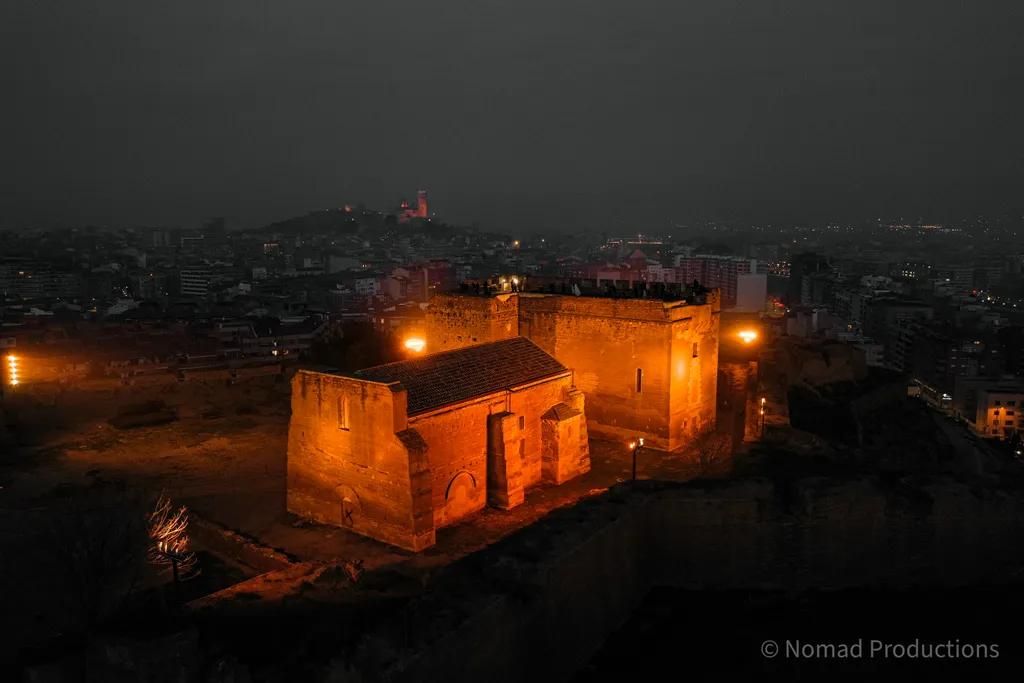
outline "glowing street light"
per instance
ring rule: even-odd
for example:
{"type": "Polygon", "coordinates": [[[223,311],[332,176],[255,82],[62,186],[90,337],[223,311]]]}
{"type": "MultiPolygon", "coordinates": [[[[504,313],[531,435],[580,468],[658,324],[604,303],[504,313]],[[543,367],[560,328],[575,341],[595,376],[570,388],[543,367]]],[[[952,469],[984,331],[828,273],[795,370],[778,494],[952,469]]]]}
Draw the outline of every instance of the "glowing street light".
{"type": "Polygon", "coordinates": [[[629,447],[632,452],[632,481],[636,482],[637,460],[637,453],[644,444],[644,437],[639,437],[638,439],[630,442],[629,447]]]}
{"type": "Polygon", "coordinates": [[[426,346],[426,340],[420,337],[410,337],[404,340],[403,345],[405,349],[413,353],[419,353],[423,352],[426,346]]]}
{"type": "Polygon", "coordinates": [[[756,341],[759,335],[757,331],[752,329],[745,329],[738,332],[737,335],[742,341],[745,344],[751,344],[756,341]]]}
{"type": "Polygon", "coordinates": [[[20,359],[14,355],[7,355],[7,366],[8,381],[11,386],[17,386],[20,382],[19,372],[20,368],[20,359]]]}

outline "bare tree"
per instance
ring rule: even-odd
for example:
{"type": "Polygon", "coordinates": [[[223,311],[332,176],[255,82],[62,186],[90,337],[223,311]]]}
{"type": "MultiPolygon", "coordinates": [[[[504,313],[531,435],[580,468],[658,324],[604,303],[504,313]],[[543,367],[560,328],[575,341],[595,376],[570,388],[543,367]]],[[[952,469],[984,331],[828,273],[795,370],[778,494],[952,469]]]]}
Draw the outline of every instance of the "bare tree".
{"type": "Polygon", "coordinates": [[[176,587],[179,581],[195,577],[199,573],[197,556],[191,548],[191,543],[188,534],[189,515],[186,507],[175,508],[170,499],[166,495],[161,494],[148,518],[147,529],[150,543],[147,555],[149,562],[155,566],[171,571],[176,587]]]}

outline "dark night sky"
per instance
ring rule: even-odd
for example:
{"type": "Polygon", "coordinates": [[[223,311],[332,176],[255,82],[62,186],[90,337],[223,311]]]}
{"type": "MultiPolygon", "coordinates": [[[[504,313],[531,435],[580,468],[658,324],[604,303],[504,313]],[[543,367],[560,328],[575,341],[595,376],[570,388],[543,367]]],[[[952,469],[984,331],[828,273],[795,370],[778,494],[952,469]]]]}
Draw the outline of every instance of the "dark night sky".
{"type": "Polygon", "coordinates": [[[1020,0],[749,0],[363,0],[180,0],[7,0],[0,11],[2,161],[0,226],[100,223],[197,224],[206,216],[227,215],[249,226],[356,199],[381,207],[426,186],[441,218],[495,227],[660,228],[671,222],[713,216],[775,221],[865,217],[884,212],[931,216],[1018,208],[1024,205],[1024,6],[1020,0]]]}

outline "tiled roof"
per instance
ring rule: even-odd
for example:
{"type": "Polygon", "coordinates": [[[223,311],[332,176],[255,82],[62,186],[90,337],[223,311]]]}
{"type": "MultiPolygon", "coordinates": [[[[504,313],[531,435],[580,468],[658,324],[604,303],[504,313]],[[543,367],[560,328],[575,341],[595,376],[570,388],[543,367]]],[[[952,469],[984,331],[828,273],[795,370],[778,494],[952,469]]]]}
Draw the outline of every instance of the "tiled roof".
{"type": "Polygon", "coordinates": [[[400,382],[408,391],[408,414],[413,415],[451,404],[503,390],[564,372],[566,368],[554,358],[523,336],[510,339],[476,345],[456,350],[431,354],[417,359],[372,367],[353,373],[356,378],[383,383],[400,382]]]}

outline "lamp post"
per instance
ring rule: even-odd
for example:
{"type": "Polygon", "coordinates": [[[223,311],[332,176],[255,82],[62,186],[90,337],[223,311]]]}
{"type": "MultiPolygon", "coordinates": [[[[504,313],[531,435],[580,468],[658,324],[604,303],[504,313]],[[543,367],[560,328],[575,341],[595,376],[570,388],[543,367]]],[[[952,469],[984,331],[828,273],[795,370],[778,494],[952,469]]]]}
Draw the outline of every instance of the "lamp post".
{"type": "Polygon", "coordinates": [[[637,454],[639,450],[644,444],[644,437],[639,437],[638,439],[630,442],[629,446],[632,452],[632,481],[636,482],[637,468],[637,454]]]}
{"type": "Polygon", "coordinates": [[[179,562],[186,558],[183,554],[179,552],[168,543],[162,541],[158,543],[158,551],[171,563],[173,581],[175,593],[175,597],[180,604],[181,601],[181,593],[179,571],[179,562]]]}
{"type": "Polygon", "coordinates": [[[403,346],[408,355],[417,355],[422,353],[426,347],[426,341],[424,338],[417,336],[414,336],[404,339],[403,346]]]}
{"type": "Polygon", "coordinates": [[[12,387],[18,386],[20,382],[20,373],[21,369],[20,364],[21,359],[17,356],[12,354],[6,357],[6,367],[7,383],[12,387]]]}
{"type": "Polygon", "coordinates": [[[761,421],[760,430],[761,436],[765,435],[764,434],[765,426],[766,402],[766,398],[762,397],[760,400],[760,423],[761,421]]]}

